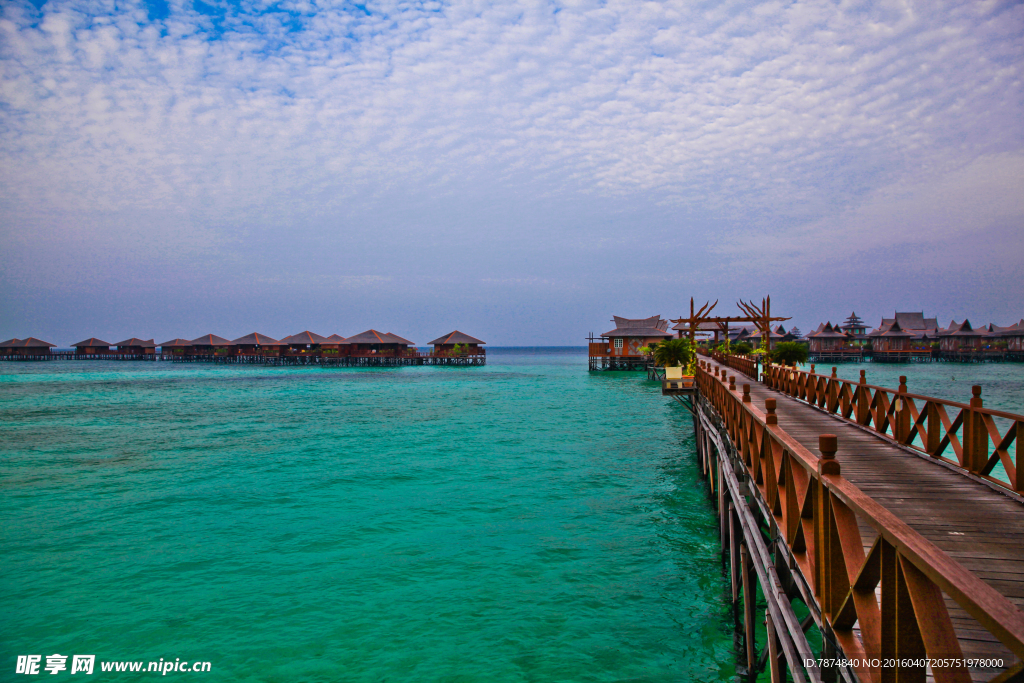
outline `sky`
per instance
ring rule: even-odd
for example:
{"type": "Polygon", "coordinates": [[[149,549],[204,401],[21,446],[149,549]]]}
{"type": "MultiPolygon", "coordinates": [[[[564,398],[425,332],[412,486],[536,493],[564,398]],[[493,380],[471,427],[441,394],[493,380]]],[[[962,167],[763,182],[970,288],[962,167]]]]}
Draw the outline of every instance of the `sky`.
{"type": "Polygon", "coordinates": [[[772,309],[805,331],[856,312],[872,326],[896,309],[1005,325],[1024,317],[1024,6],[1018,2],[860,2],[801,0],[790,2],[347,2],[216,0],[4,0],[0,5],[0,338],[36,336],[64,347],[81,339],[237,337],[255,330],[278,338],[304,330],[349,336],[369,328],[394,332],[422,344],[456,328],[496,345],[575,345],[612,328],[611,317],[678,316],[689,311],[689,299],[719,301],[716,313],[738,315],[735,301],[772,295],[772,309]]]}

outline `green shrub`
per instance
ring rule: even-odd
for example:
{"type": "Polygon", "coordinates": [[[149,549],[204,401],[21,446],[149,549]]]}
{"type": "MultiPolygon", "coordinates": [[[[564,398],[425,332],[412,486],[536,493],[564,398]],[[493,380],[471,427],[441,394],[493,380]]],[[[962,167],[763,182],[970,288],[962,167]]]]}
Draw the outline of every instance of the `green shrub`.
{"type": "Polygon", "coordinates": [[[771,351],[770,356],[771,362],[778,364],[789,365],[796,363],[802,364],[807,362],[808,358],[808,347],[803,344],[796,342],[781,342],[777,344],[775,349],[771,351]]]}

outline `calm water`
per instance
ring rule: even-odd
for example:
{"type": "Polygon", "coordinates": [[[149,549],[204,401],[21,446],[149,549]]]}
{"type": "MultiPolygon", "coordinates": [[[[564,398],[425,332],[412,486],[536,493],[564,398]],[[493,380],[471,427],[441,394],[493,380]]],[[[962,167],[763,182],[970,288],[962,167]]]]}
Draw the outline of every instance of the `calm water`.
{"type": "MultiPolygon", "coordinates": [[[[730,607],[718,557],[715,521],[694,463],[691,424],[684,410],[635,373],[588,374],[585,351],[493,351],[486,368],[300,369],[140,363],[6,363],[0,366],[0,565],[0,680],[14,679],[16,654],[96,654],[99,660],[210,660],[214,671],[202,680],[279,681],[725,681],[734,674],[730,607]]],[[[148,674],[99,673],[99,677],[132,680],[148,674]]]]}

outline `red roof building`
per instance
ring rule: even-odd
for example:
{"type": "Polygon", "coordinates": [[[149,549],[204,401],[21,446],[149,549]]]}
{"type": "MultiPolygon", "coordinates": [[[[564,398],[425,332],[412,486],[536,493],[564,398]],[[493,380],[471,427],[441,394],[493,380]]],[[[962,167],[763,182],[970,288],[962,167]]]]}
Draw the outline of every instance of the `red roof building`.
{"type": "Polygon", "coordinates": [[[450,354],[454,352],[456,345],[463,349],[463,353],[470,355],[477,355],[484,354],[486,350],[481,347],[485,342],[456,330],[446,335],[432,341],[428,343],[433,346],[435,354],[450,354]]]}
{"type": "Polygon", "coordinates": [[[111,353],[111,344],[102,340],[95,338],[90,338],[72,345],[77,356],[93,356],[106,355],[111,353]]]}

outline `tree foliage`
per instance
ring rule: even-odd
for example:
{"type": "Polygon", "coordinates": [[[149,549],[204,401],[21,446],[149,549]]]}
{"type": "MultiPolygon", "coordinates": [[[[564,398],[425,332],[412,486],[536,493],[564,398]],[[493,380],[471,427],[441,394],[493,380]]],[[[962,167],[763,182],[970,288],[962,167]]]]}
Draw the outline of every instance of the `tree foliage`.
{"type": "Polygon", "coordinates": [[[737,354],[746,355],[750,354],[753,350],[753,346],[750,342],[742,341],[735,344],[732,348],[733,353],[737,354]]]}
{"type": "Polygon", "coordinates": [[[797,342],[780,342],[770,354],[770,358],[773,363],[788,365],[795,363],[805,364],[808,359],[808,346],[797,342]]]}
{"type": "Polygon", "coordinates": [[[665,367],[681,366],[688,367],[692,364],[695,356],[693,347],[688,339],[683,338],[681,339],[672,339],[660,343],[653,349],[654,359],[657,365],[665,367]]]}

